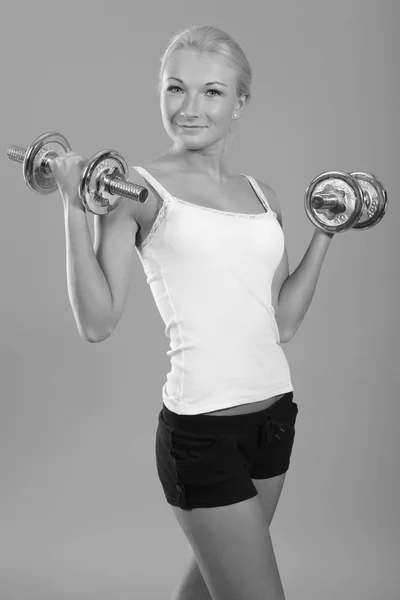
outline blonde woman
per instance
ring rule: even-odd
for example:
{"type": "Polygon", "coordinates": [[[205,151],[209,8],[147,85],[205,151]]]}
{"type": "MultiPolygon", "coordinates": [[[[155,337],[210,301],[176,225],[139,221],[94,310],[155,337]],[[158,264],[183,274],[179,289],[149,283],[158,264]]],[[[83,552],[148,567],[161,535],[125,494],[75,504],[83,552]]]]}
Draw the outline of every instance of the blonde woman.
{"type": "Polygon", "coordinates": [[[54,170],[64,202],[67,243],[67,275],[70,300],[81,337],[90,342],[100,342],[112,334],[123,313],[130,284],[134,248],[140,260],[170,340],[171,368],[162,391],[163,404],[156,434],[156,466],[163,492],[194,552],[172,600],[281,600],[285,599],[269,529],[289,466],[298,407],[293,398],[291,375],[282,345],[292,339],[310,305],[320,270],[332,236],[316,228],[309,249],[296,270],[289,276],[280,204],[274,192],[266,183],[230,169],[226,156],[234,128],[248,107],[252,75],[248,60],[239,45],[226,33],[214,27],[192,27],[174,36],[161,60],[159,91],[163,125],[173,144],[169,150],[144,166],[130,168],[130,180],[150,190],[145,204],[124,200],[118,208],[104,216],[95,216],[95,242],[93,247],[83,208],[76,192],[84,161],[73,153],[55,161],[54,170]]]}

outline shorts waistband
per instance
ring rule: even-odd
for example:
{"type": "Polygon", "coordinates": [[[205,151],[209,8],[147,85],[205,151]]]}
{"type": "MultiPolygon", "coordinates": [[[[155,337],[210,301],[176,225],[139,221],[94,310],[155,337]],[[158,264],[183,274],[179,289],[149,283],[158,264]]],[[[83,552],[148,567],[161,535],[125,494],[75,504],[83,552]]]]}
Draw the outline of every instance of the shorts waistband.
{"type": "Polygon", "coordinates": [[[206,414],[188,415],[180,415],[169,410],[164,403],[161,412],[163,421],[172,428],[194,432],[204,430],[217,433],[241,431],[251,426],[263,424],[266,420],[269,417],[278,421],[280,416],[286,413],[293,403],[293,390],[285,394],[273,404],[267,408],[258,412],[223,416],[214,416],[206,414]]]}

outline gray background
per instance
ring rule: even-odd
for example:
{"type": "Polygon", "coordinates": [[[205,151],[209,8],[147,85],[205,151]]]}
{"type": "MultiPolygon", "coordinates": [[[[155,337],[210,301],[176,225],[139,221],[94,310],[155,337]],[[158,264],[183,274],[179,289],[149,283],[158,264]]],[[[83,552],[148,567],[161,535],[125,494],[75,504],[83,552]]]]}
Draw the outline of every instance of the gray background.
{"type": "Polygon", "coordinates": [[[0,600],[29,600],[169,598],[191,551],[164,497],[156,472],[154,445],[158,414],[162,406],[161,389],[169,369],[169,343],[138,259],[124,316],[112,336],[101,344],[84,343],[79,337],[67,295],[63,209],[60,194],[38,197],[23,182],[21,165],[8,161],[5,152],[12,143],[27,146],[41,133],[53,130],[64,133],[77,153],[87,157],[107,147],[120,151],[130,165],[143,165],[171,147],[162,124],[156,88],[160,59],[172,35],[191,24],[214,25],[230,33],[244,49],[253,70],[253,100],[239,126],[231,156],[232,167],[269,183],[280,199],[291,272],[299,265],[314,231],[304,211],[304,191],[313,177],[326,170],[364,170],[376,174],[385,184],[390,202],[386,218],[371,230],[336,235],[329,249],[310,310],[292,342],[283,346],[291,368],[296,400],[300,409],[291,467],[271,529],[279,566],[288,599],[396,599],[399,593],[399,426],[398,211],[400,6],[397,0],[247,2],[235,4],[228,0],[195,2],[53,2],[7,3],[1,22],[2,98],[1,138],[4,152],[0,165],[3,186],[0,227],[1,429],[0,600]]]}

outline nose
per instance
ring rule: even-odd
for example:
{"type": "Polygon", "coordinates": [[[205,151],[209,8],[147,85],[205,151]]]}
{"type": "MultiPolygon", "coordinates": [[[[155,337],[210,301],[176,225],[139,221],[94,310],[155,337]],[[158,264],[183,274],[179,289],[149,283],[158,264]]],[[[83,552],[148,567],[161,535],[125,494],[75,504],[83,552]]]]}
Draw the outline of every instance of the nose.
{"type": "Polygon", "coordinates": [[[196,118],[199,116],[200,100],[194,96],[190,96],[188,93],[185,100],[182,104],[181,110],[185,115],[187,119],[196,118]]]}

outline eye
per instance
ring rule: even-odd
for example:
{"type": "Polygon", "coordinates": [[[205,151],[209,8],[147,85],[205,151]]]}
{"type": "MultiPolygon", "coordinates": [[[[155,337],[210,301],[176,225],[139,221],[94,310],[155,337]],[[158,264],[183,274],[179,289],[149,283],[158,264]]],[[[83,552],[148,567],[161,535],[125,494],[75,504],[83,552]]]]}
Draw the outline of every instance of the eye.
{"type": "MultiPolygon", "coordinates": [[[[177,90],[181,90],[183,89],[178,86],[169,86],[166,91],[171,91],[177,89],[177,90]]],[[[222,96],[222,93],[218,90],[214,89],[210,89],[206,91],[209,92],[213,92],[219,96],[222,96]]]]}

